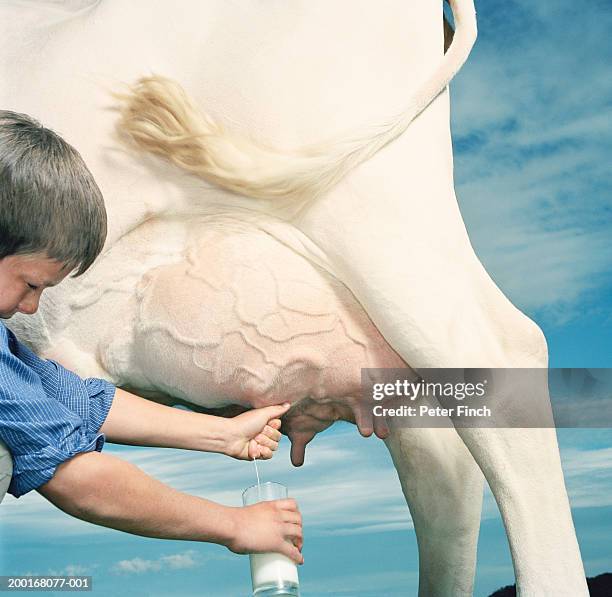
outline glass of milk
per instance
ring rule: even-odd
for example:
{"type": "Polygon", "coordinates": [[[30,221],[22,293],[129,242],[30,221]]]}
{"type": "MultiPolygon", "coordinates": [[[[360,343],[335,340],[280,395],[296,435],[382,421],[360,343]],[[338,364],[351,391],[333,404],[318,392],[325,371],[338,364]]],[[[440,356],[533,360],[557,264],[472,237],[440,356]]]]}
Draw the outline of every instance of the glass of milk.
{"type": "MultiPolygon", "coordinates": [[[[253,597],[279,597],[284,596],[299,597],[299,584],[297,566],[290,558],[278,553],[250,554],[250,562],[253,592],[253,597]]],[[[243,504],[247,506],[263,501],[268,501],[288,498],[287,488],[281,484],[272,482],[266,482],[247,488],[243,493],[243,504]]]]}

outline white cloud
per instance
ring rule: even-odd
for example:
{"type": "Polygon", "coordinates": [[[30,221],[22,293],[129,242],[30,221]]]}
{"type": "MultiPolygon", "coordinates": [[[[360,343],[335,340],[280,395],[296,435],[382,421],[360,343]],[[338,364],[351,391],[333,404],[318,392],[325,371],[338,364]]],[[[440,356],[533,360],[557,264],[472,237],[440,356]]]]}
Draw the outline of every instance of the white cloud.
{"type": "Polygon", "coordinates": [[[196,552],[192,550],[183,553],[164,556],[160,558],[161,562],[170,569],[185,569],[194,567],[198,565],[194,558],[196,552]]]}
{"type": "Polygon", "coordinates": [[[92,566],[85,566],[78,564],[68,564],[59,570],[51,569],[47,572],[48,575],[57,576],[82,576],[91,574],[92,566]]]}
{"type": "Polygon", "coordinates": [[[112,569],[113,571],[118,573],[139,574],[150,572],[155,572],[161,570],[161,563],[157,560],[146,560],[138,557],[130,560],[120,560],[112,569]]]}
{"type": "Polygon", "coordinates": [[[609,447],[591,450],[568,449],[562,452],[562,459],[565,477],[571,502],[573,506],[578,508],[612,506],[612,448],[609,447]]]}
{"type": "Polygon", "coordinates": [[[118,574],[140,574],[154,572],[158,572],[164,570],[183,570],[197,567],[203,565],[203,559],[193,550],[189,550],[181,553],[162,556],[153,560],[137,557],[127,560],[122,560],[118,562],[111,567],[111,571],[118,574]]]}

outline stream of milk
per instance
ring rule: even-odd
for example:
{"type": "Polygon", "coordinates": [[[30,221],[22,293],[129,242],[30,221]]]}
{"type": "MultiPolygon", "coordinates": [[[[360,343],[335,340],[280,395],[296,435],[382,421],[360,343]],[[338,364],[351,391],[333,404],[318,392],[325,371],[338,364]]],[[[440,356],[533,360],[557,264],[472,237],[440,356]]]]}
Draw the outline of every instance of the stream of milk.
{"type": "Polygon", "coordinates": [[[257,481],[258,491],[258,497],[260,501],[261,499],[261,487],[260,478],[258,470],[257,460],[253,457],[253,463],[254,463],[257,481]]]}

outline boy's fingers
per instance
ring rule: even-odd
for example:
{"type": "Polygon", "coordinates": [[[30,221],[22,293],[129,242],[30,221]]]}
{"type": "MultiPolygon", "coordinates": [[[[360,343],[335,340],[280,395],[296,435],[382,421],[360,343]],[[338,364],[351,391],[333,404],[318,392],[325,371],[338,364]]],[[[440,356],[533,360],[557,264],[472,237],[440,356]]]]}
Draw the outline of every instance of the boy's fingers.
{"type": "Polygon", "coordinates": [[[302,540],[303,536],[303,531],[302,526],[294,523],[286,523],[286,528],[285,535],[293,540],[298,541],[302,540]]]}
{"type": "Polygon", "coordinates": [[[270,439],[276,442],[278,442],[281,438],[282,437],[280,431],[267,425],[264,428],[262,433],[270,439]]]}
{"type": "Polygon", "coordinates": [[[284,510],[288,510],[299,511],[296,500],[292,498],[283,498],[285,499],[274,500],[277,507],[284,510]]]}
{"type": "Polygon", "coordinates": [[[300,513],[295,511],[288,510],[284,510],[282,515],[284,521],[300,525],[302,525],[302,518],[300,513]]]}
{"type": "Polygon", "coordinates": [[[278,442],[271,439],[265,435],[261,434],[254,439],[259,443],[260,447],[263,446],[267,447],[274,451],[278,448],[278,442]]]}
{"type": "Polygon", "coordinates": [[[271,459],[273,455],[273,451],[268,448],[264,446],[260,446],[259,450],[260,454],[259,458],[264,459],[271,459]]]}
{"type": "Polygon", "coordinates": [[[304,564],[304,559],[298,548],[291,543],[284,541],[282,547],[280,551],[283,555],[285,555],[298,564],[304,564]]]}
{"type": "Polygon", "coordinates": [[[260,458],[260,448],[258,444],[255,440],[250,440],[248,446],[248,455],[250,459],[255,459],[260,458]]]}
{"type": "Polygon", "coordinates": [[[279,419],[270,419],[272,420],[268,421],[267,426],[271,427],[272,429],[276,430],[280,429],[281,425],[281,420],[279,419]]]}

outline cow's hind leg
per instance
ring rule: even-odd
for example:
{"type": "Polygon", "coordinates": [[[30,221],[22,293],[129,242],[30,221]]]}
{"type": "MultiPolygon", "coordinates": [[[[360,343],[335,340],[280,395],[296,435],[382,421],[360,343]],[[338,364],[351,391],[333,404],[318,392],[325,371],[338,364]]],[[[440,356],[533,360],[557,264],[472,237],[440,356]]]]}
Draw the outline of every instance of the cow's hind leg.
{"type": "MultiPolygon", "coordinates": [[[[340,183],[334,192],[311,207],[295,224],[319,246],[336,274],[355,295],[386,340],[412,369],[485,367],[490,368],[539,368],[548,366],[546,342],[540,329],[508,301],[478,261],[470,244],[455,199],[437,161],[427,159],[432,151],[418,127],[426,125],[430,110],[413,127],[412,132],[378,154],[351,181],[340,183]],[[391,166],[401,161],[401,168],[391,166]]],[[[550,595],[576,597],[589,595],[565,487],[554,429],[463,429],[457,430],[486,477],[502,513],[512,553],[519,594],[531,596],[550,595]]],[[[550,406],[546,392],[527,387],[504,387],[504,406],[512,417],[522,418],[525,403],[514,400],[529,393],[535,407],[545,412],[550,406]]]]}
{"type": "MultiPolygon", "coordinates": [[[[500,509],[510,544],[519,595],[531,597],[550,595],[561,597],[580,597],[589,595],[565,487],[555,432],[552,428],[457,428],[458,433],[485,475],[500,509]]],[[[546,344],[540,330],[520,312],[505,308],[500,298],[487,307],[487,297],[481,294],[478,280],[457,289],[454,294],[445,293],[445,288],[431,288],[419,297],[424,288],[411,285],[398,289],[400,278],[382,281],[383,264],[377,271],[359,271],[359,285],[366,284],[370,273],[378,276],[376,287],[358,297],[364,302],[369,315],[400,355],[416,370],[437,367],[538,368],[546,366],[546,344]],[[414,326],[392,322],[396,318],[410,317],[414,326]],[[384,307],[371,300],[371,296],[384,296],[384,307]],[[419,318],[433,325],[419,325],[419,318]],[[439,297],[433,305],[431,297],[439,297]]],[[[510,420],[525,420],[526,405],[545,414],[550,407],[546,388],[529,383],[517,385],[498,385],[497,407],[505,412],[510,420]]],[[[445,279],[445,268],[439,263],[440,279],[445,279]]],[[[519,378],[507,375],[510,381],[519,378]]],[[[435,284],[437,276],[429,279],[435,284]]]]}
{"type": "Polygon", "coordinates": [[[394,463],[413,519],[419,550],[419,597],[460,597],[473,595],[477,545],[483,494],[483,476],[473,458],[453,428],[394,428],[386,442],[394,463]]]}

